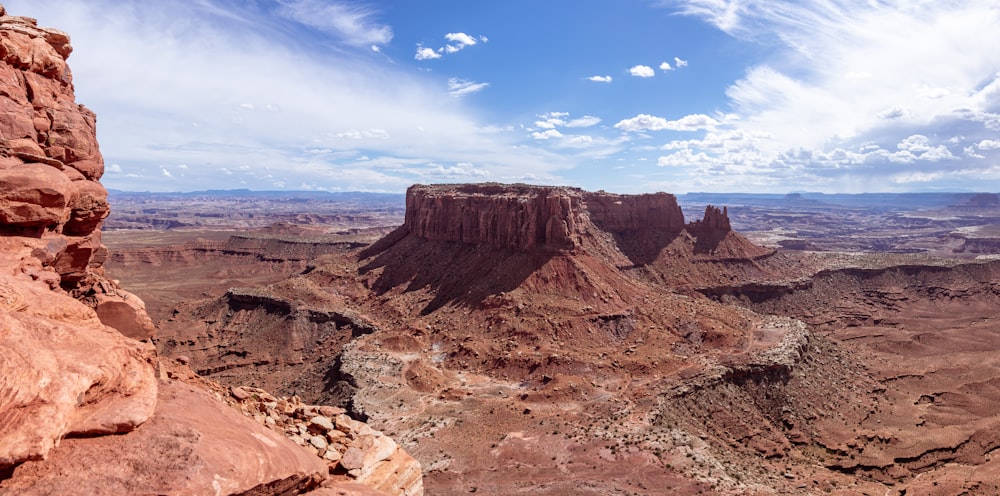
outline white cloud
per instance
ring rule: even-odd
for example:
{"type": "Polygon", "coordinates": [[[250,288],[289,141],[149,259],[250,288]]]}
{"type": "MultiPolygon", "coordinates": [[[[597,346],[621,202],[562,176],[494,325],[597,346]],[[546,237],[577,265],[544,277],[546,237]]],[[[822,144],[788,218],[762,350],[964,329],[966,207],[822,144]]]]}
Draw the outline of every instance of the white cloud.
{"type": "Polygon", "coordinates": [[[300,23],[339,37],[349,44],[360,47],[368,46],[373,44],[386,45],[393,39],[392,28],[376,21],[377,12],[360,4],[351,2],[336,2],[317,0],[287,0],[280,3],[279,14],[300,23]]]}
{"type": "Polygon", "coordinates": [[[1000,149],[1000,140],[986,139],[980,141],[977,145],[980,150],[987,150],[1000,149]]]}
{"type": "Polygon", "coordinates": [[[566,123],[566,127],[577,128],[585,127],[589,127],[597,124],[601,122],[601,118],[594,116],[586,115],[580,118],[574,119],[566,123]]]}
{"type": "MultiPolygon", "coordinates": [[[[703,170],[689,165],[688,184],[724,189],[745,188],[752,184],[787,188],[795,185],[844,191],[891,190],[894,185],[919,184],[929,178],[941,179],[936,187],[961,185],[959,175],[939,171],[954,171],[961,163],[951,150],[963,150],[963,157],[995,159],[970,161],[962,177],[995,176],[989,165],[1000,159],[1000,151],[980,148],[979,143],[992,141],[1000,127],[1000,51],[982,50],[982,42],[1000,29],[1000,9],[987,2],[926,2],[847,0],[680,0],[679,11],[702,19],[744,42],[759,42],[768,52],[725,92],[736,119],[723,119],[700,140],[669,143],[673,151],[689,150],[694,158],[700,153],[719,162],[711,167],[727,167],[727,182],[696,178],[703,170]],[[744,132],[743,151],[705,147],[724,142],[719,136],[737,131],[744,132]],[[947,61],[950,70],[944,72],[928,61],[947,61]],[[909,170],[933,165],[939,170],[909,170]],[[957,141],[937,137],[959,136],[957,141]]],[[[686,156],[676,156],[663,161],[679,165],[686,156]]],[[[644,127],[628,119],[621,128],[644,127]]],[[[707,161],[692,160],[708,170],[707,161]]],[[[649,126],[663,125],[661,121],[650,121],[649,126]]]]}
{"type": "Polygon", "coordinates": [[[561,138],[564,136],[558,130],[554,129],[548,129],[541,132],[533,132],[531,135],[534,139],[539,140],[546,140],[556,138],[561,138]]]}
{"type": "Polygon", "coordinates": [[[448,33],[445,35],[445,39],[452,42],[456,43],[456,45],[461,47],[470,46],[477,44],[476,39],[465,33],[460,32],[456,33],[448,33]]]}
{"type": "Polygon", "coordinates": [[[675,67],[680,68],[689,66],[688,65],[688,61],[680,58],[678,57],[674,57],[675,67]]]}
{"type": "Polygon", "coordinates": [[[659,66],[660,69],[664,71],[670,71],[674,69],[672,68],[668,62],[662,62],[659,66]]]}
{"type": "Polygon", "coordinates": [[[638,77],[647,78],[655,76],[655,71],[651,67],[644,65],[637,65],[629,68],[629,73],[633,76],[638,77]]]}
{"type": "Polygon", "coordinates": [[[659,157],[657,161],[657,165],[663,167],[709,167],[717,164],[718,160],[713,158],[702,152],[693,152],[689,149],[684,149],[680,151],[669,155],[659,157]]]}
{"type": "Polygon", "coordinates": [[[105,172],[108,173],[118,174],[122,172],[123,170],[120,165],[121,164],[114,163],[107,165],[105,168],[105,172]]]}
{"type": "Polygon", "coordinates": [[[561,119],[555,118],[549,118],[545,120],[535,121],[535,126],[540,128],[547,129],[553,129],[559,126],[565,125],[567,123],[561,119]]]}
{"type": "Polygon", "coordinates": [[[169,178],[173,178],[173,177],[172,173],[165,168],[161,168],[161,175],[164,177],[169,178]]]}
{"type": "Polygon", "coordinates": [[[904,139],[897,144],[897,149],[913,152],[924,152],[931,149],[928,138],[923,135],[915,134],[904,139]]]}
{"type": "Polygon", "coordinates": [[[433,49],[431,48],[425,47],[418,45],[416,53],[414,57],[417,60],[431,60],[441,58],[442,55],[433,49]]]}
{"type": "Polygon", "coordinates": [[[447,33],[444,37],[447,41],[451,42],[435,50],[424,46],[418,43],[417,47],[417,51],[415,56],[416,60],[431,60],[441,58],[443,54],[453,54],[462,50],[470,46],[476,45],[480,41],[486,43],[489,39],[484,36],[479,36],[477,42],[477,38],[462,32],[456,32],[454,33],[447,33]]]}
{"type": "Polygon", "coordinates": [[[448,81],[448,94],[455,96],[462,96],[474,93],[482,90],[489,86],[490,83],[469,81],[455,78],[450,78],[448,81]]]}
{"type": "Polygon", "coordinates": [[[621,130],[632,132],[646,130],[657,131],[661,130],[682,131],[695,131],[705,129],[711,129],[718,125],[720,122],[704,114],[694,114],[685,116],[677,120],[670,120],[646,114],[640,114],[635,117],[623,120],[613,126],[621,130]]]}
{"type": "Polygon", "coordinates": [[[589,80],[595,82],[599,82],[608,83],[612,82],[612,77],[607,75],[603,76],[597,75],[593,76],[591,76],[587,78],[589,80]]]}

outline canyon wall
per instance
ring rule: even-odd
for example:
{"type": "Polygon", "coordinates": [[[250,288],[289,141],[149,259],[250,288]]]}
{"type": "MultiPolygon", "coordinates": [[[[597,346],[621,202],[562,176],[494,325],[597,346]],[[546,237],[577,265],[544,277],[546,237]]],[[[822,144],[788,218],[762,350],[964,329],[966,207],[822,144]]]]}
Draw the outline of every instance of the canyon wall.
{"type": "Polygon", "coordinates": [[[587,211],[592,222],[603,230],[616,233],[652,231],[678,232],[684,228],[684,215],[674,195],[662,192],[651,194],[623,195],[600,192],[587,192],[584,196],[587,211]]]}
{"type": "Polygon", "coordinates": [[[470,185],[414,185],[407,190],[405,226],[411,234],[430,241],[451,241],[485,245],[500,249],[524,249],[547,247],[557,249],[571,249],[574,244],[571,237],[582,210],[581,191],[569,188],[522,185],[505,185],[491,183],[470,185]]]}
{"type": "Polygon", "coordinates": [[[486,245],[496,249],[528,250],[533,249],[571,249],[578,245],[578,236],[592,224],[602,230],[615,233],[661,231],[676,233],[684,228],[684,216],[674,196],[666,193],[634,195],[621,195],[602,192],[586,192],[578,188],[487,183],[456,185],[413,185],[407,191],[405,226],[411,234],[430,241],[447,241],[486,245]]]}
{"type": "Polygon", "coordinates": [[[65,60],[72,51],[68,35],[58,30],[38,27],[34,19],[10,16],[0,6],[0,235],[37,239],[35,250],[21,264],[20,271],[55,288],[60,287],[94,308],[105,323],[132,337],[145,338],[152,334],[153,328],[140,300],[121,290],[115,282],[105,279],[102,266],[109,255],[101,239],[101,225],[109,212],[108,193],[99,181],[104,171],[104,162],[97,142],[95,113],[75,101],[72,74],[65,60]]]}

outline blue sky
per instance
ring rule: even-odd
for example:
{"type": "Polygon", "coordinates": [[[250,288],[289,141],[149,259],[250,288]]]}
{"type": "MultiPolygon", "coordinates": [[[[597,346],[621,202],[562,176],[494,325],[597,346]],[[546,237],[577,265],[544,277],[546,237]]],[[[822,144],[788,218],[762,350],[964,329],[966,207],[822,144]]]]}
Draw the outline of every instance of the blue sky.
{"type": "Polygon", "coordinates": [[[618,192],[787,192],[996,191],[1000,189],[1000,58],[994,42],[1000,30],[1000,6],[996,2],[839,0],[495,1],[180,0],[161,2],[130,0],[6,0],[8,13],[38,18],[41,25],[67,30],[76,48],[69,61],[74,72],[77,100],[97,112],[99,141],[106,160],[105,186],[123,190],[180,191],[229,188],[400,192],[413,183],[498,181],[569,185],[618,192]]]}

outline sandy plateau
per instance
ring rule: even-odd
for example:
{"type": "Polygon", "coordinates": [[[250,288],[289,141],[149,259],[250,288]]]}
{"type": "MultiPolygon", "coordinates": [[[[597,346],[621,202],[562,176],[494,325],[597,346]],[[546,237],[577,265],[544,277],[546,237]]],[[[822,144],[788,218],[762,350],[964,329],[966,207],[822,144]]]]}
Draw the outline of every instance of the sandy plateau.
{"type": "MultiPolygon", "coordinates": [[[[104,237],[113,250],[108,273],[146,300],[157,327],[156,347],[163,356],[185,358],[198,373],[226,384],[247,384],[312,402],[338,405],[392,437],[421,462],[427,494],[995,494],[1000,492],[1000,469],[991,455],[999,447],[1000,325],[996,319],[999,262],[913,253],[806,251],[759,247],[733,231],[727,213],[710,206],[696,222],[688,222],[671,194],[621,196],[566,188],[487,184],[412,187],[407,195],[405,217],[392,222],[358,222],[352,230],[307,223],[308,236],[289,235],[292,224],[254,230],[111,231],[104,237]]],[[[809,241],[821,249],[826,232],[809,241]]]]}

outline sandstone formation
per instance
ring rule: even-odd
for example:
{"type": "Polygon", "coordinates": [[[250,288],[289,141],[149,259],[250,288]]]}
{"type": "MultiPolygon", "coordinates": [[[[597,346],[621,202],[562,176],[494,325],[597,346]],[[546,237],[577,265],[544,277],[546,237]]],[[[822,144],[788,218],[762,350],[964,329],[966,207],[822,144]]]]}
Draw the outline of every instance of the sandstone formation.
{"type": "Polygon", "coordinates": [[[522,185],[485,184],[487,185],[413,186],[407,190],[405,228],[415,236],[432,241],[451,241],[485,245],[499,249],[524,249],[539,248],[568,249],[574,246],[573,235],[582,210],[581,191],[569,188],[542,187],[522,185]]]}
{"type": "Polygon", "coordinates": [[[0,239],[0,376],[0,469],[29,460],[43,458],[67,436],[109,434],[126,432],[134,429],[150,417],[156,404],[156,385],[153,372],[154,352],[151,346],[127,339],[102,324],[93,311],[68,296],[54,292],[44,281],[32,281],[31,276],[18,270],[18,266],[42,241],[28,238],[8,237],[0,239]]]}
{"type": "Polygon", "coordinates": [[[326,465],[282,436],[259,426],[200,389],[176,380],[166,380],[159,383],[159,399],[154,416],[139,429],[125,436],[67,439],[43,461],[26,463],[16,469],[11,478],[0,483],[0,492],[23,494],[295,494],[317,487],[326,476],[326,465]]]}
{"type": "MultiPolygon", "coordinates": [[[[142,301],[105,276],[103,266],[109,253],[101,241],[101,225],[108,212],[107,192],[99,182],[104,164],[96,143],[94,114],[74,102],[72,79],[65,60],[71,51],[68,36],[56,30],[38,28],[33,19],[8,16],[0,5],[0,249],[0,494],[299,494],[323,487],[326,494],[371,494],[375,491],[330,478],[332,452],[324,459],[238,413],[191,372],[160,361],[149,341],[154,328],[142,301]]],[[[340,466],[353,483],[364,483],[408,496],[422,494],[420,466],[390,439],[343,414],[335,422],[342,430],[340,466]]]]}
{"type": "Polygon", "coordinates": [[[0,8],[0,166],[0,234],[19,235],[46,240],[46,245],[33,254],[42,270],[54,273],[60,286],[78,296],[88,296],[87,301],[105,322],[135,337],[145,338],[152,334],[152,323],[145,317],[140,302],[103,277],[102,266],[107,257],[107,250],[102,243],[100,227],[109,212],[106,189],[98,182],[103,173],[103,159],[96,140],[96,117],[89,109],[75,102],[72,78],[66,59],[72,51],[69,37],[61,31],[38,27],[32,18],[9,16],[0,8]]]}
{"type": "Polygon", "coordinates": [[[684,226],[684,218],[674,196],[666,193],[635,195],[620,195],[601,192],[586,192],[576,188],[488,183],[483,184],[433,185],[413,185],[407,191],[405,227],[414,236],[430,241],[451,241],[488,246],[495,249],[571,249],[579,245],[581,236],[590,224],[614,233],[660,231],[678,233],[684,226]]]}

